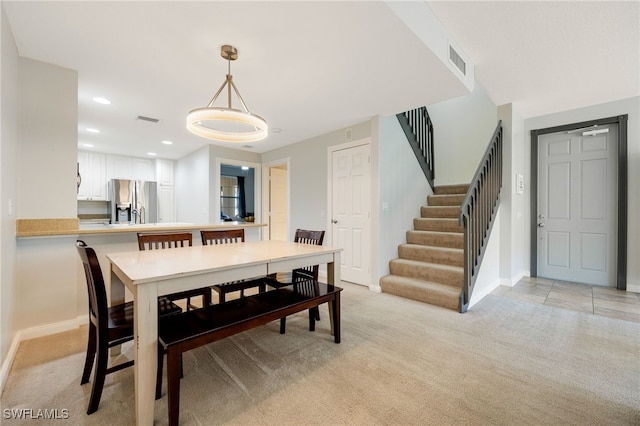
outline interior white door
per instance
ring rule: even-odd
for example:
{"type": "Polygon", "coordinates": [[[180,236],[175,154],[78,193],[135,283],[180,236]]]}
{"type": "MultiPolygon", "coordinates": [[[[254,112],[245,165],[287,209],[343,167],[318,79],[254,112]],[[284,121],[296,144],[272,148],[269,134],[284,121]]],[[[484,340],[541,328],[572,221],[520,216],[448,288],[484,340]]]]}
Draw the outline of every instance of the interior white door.
{"type": "Polygon", "coordinates": [[[537,255],[538,275],[542,277],[598,285],[616,287],[617,205],[617,125],[597,127],[598,133],[585,131],[561,132],[540,136],[538,150],[538,228],[537,255]]]}
{"type": "Polygon", "coordinates": [[[287,174],[287,170],[282,168],[272,167],[269,170],[269,240],[276,240],[287,241],[288,217],[287,174]]]}
{"type": "Polygon", "coordinates": [[[370,277],[370,146],[366,144],[332,152],[332,228],[333,244],[343,249],[341,257],[341,280],[365,285],[369,285],[370,277]]]}

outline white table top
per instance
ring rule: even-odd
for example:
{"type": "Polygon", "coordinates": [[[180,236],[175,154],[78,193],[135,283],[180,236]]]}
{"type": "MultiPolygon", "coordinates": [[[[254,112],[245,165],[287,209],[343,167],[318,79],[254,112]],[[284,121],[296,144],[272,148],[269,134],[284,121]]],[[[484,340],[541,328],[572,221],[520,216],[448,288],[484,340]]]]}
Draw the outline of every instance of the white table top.
{"type": "Polygon", "coordinates": [[[247,266],[254,264],[263,264],[275,260],[281,261],[290,258],[301,258],[323,254],[331,254],[343,250],[338,248],[295,243],[280,241],[260,241],[219,245],[199,246],[171,249],[171,256],[167,256],[167,250],[134,251],[106,254],[113,266],[121,271],[133,285],[223,270],[228,269],[240,264],[247,266]]]}

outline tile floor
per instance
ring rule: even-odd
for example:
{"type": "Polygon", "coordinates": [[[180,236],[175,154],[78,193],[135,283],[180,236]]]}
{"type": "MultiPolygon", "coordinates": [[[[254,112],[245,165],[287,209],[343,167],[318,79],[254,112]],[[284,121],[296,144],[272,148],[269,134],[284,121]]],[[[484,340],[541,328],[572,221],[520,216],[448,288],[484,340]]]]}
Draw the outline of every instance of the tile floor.
{"type": "Polygon", "coordinates": [[[640,323],[640,294],[618,290],[614,288],[597,286],[540,278],[523,277],[514,287],[501,286],[493,292],[506,297],[513,297],[525,301],[597,315],[640,323]]]}

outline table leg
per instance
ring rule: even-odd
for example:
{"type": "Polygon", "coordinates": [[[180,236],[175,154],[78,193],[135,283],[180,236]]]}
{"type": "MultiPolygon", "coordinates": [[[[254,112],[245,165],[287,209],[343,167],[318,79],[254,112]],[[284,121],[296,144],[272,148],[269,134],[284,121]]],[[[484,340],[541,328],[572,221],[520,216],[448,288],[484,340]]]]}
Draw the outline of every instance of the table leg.
{"type": "Polygon", "coordinates": [[[155,282],[138,286],[134,290],[134,322],[135,384],[136,426],[153,425],[154,416],[155,382],[157,373],[158,329],[158,317],[157,286],[155,282]]]}
{"type": "MultiPolygon", "coordinates": [[[[334,261],[327,264],[327,280],[328,284],[336,285],[340,283],[340,252],[336,252],[334,255],[334,261]]],[[[334,307],[333,303],[328,303],[329,314],[331,330],[331,334],[335,337],[334,322],[334,307]]]]}
{"type": "MultiPolygon", "coordinates": [[[[112,268],[109,292],[110,299],[109,306],[125,303],[125,286],[118,276],[114,273],[112,268]]],[[[121,345],[117,345],[109,349],[110,356],[117,356],[121,354],[121,345]]]]}

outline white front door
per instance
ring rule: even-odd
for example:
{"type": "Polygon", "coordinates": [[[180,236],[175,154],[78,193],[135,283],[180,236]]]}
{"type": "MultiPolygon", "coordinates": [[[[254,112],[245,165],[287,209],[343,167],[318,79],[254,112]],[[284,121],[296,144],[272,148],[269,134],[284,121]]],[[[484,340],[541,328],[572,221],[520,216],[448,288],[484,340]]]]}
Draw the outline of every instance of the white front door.
{"type": "Polygon", "coordinates": [[[538,276],[553,279],[616,287],[617,207],[617,125],[597,126],[597,132],[581,131],[563,132],[540,135],[538,147],[538,229],[537,254],[538,276]]]}
{"type": "Polygon", "coordinates": [[[269,170],[269,240],[274,240],[287,241],[288,219],[287,210],[288,212],[287,185],[287,170],[279,167],[271,167],[269,170]]]}
{"type": "Polygon", "coordinates": [[[370,145],[366,144],[333,151],[332,155],[332,244],[344,249],[341,258],[341,280],[366,285],[370,284],[370,145]]]}

